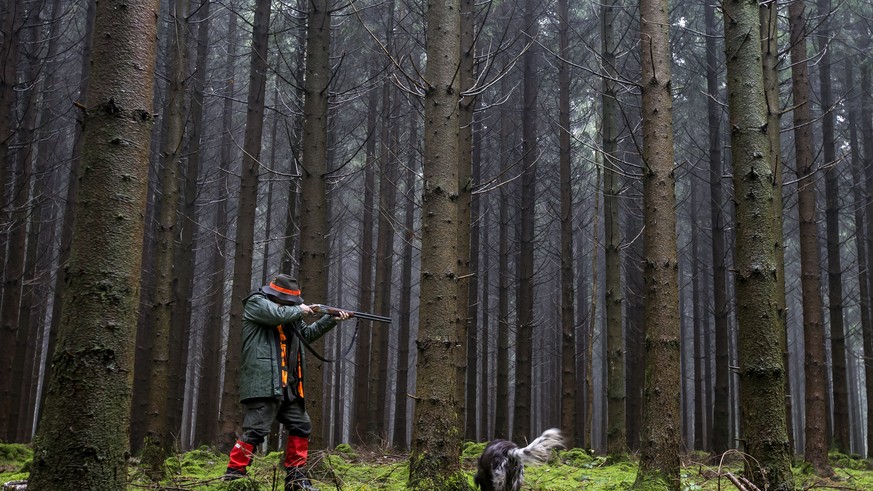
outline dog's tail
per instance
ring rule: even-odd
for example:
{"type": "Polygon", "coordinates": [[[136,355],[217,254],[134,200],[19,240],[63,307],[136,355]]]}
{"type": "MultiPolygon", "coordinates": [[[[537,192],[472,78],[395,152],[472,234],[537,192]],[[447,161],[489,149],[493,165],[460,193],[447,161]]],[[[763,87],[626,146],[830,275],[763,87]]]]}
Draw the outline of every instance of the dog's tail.
{"type": "Polygon", "coordinates": [[[558,447],[564,447],[564,442],[560,430],[553,428],[545,431],[526,447],[520,448],[514,448],[509,451],[510,455],[524,463],[543,463],[548,460],[552,449],[558,447]]]}

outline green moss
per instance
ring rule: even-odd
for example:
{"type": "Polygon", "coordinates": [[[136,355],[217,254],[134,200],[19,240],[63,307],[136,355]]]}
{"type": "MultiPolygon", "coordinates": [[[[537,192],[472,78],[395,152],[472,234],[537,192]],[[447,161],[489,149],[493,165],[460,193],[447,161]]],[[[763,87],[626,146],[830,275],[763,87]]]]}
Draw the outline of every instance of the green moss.
{"type": "Polygon", "coordinates": [[[29,445],[19,444],[8,444],[0,443],[0,487],[3,483],[15,480],[24,480],[28,477],[33,456],[33,450],[29,445]]]}
{"type": "Polygon", "coordinates": [[[464,443],[462,448],[461,457],[462,461],[469,461],[478,459],[484,450],[487,443],[483,442],[472,442],[468,441],[464,443]]]}
{"type": "MultiPolygon", "coordinates": [[[[151,482],[144,475],[137,460],[131,460],[131,489],[152,489],[160,491],[183,489],[195,491],[264,491],[282,488],[284,472],[281,466],[282,452],[272,452],[266,455],[256,454],[247,478],[229,482],[219,481],[227,463],[227,455],[202,447],[167,459],[168,476],[160,483],[151,482]]],[[[524,491],[662,491],[670,488],[657,479],[636,483],[638,463],[634,457],[609,465],[605,458],[581,449],[570,449],[559,453],[558,458],[547,464],[526,466],[524,491]]],[[[404,454],[372,454],[342,444],[331,452],[310,452],[310,474],[316,486],[323,490],[352,491],[406,491],[409,472],[409,456],[404,454]]],[[[831,455],[838,478],[826,481],[804,470],[803,464],[794,467],[797,489],[815,488],[824,491],[843,489],[873,489],[873,471],[866,470],[866,461],[849,456],[831,455]]],[[[709,460],[696,455],[698,459],[682,468],[681,491],[712,491],[732,489],[733,485],[723,475],[727,471],[739,476],[742,472],[742,460],[729,458],[722,466],[704,464],[709,460]]],[[[461,471],[439,483],[421,482],[417,489],[458,491],[471,488],[476,460],[485,444],[469,443],[464,446],[461,471]]],[[[0,462],[12,469],[0,474],[0,484],[10,481],[27,479],[27,464],[30,460],[30,447],[20,445],[13,449],[0,444],[0,462]]]]}

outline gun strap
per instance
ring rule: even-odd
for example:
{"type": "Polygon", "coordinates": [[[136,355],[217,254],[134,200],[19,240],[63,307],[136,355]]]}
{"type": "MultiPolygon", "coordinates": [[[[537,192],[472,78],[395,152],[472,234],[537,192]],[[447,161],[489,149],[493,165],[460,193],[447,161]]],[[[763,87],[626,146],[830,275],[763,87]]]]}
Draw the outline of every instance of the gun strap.
{"type": "MultiPolygon", "coordinates": [[[[314,356],[321,361],[327,363],[333,363],[338,360],[326,358],[320,354],[306,341],[302,335],[296,328],[292,328],[291,330],[307,350],[314,356]]],[[[345,359],[351,351],[356,339],[358,328],[357,323],[354,331],[352,339],[348,347],[341,355],[340,359],[345,359]]]]}

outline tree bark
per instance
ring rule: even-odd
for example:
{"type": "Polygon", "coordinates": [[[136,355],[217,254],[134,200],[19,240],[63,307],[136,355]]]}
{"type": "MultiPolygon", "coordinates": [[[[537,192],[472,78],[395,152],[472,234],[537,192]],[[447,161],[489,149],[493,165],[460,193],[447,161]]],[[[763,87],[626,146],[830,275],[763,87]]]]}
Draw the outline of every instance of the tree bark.
{"type": "Polygon", "coordinates": [[[667,0],[640,0],[640,46],[642,73],[643,190],[645,227],[644,234],[644,255],[646,267],[646,316],[645,327],[646,349],[646,382],[644,390],[643,425],[641,442],[640,465],[635,487],[658,481],[668,489],[680,489],[680,469],[679,454],[681,446],[680,423],[680,326],[674,178],[671,75],[667,0]]]}
{"type": "Polygon", "coordinates": [[[458,327],[457,229],[458,203],[458,127],[459,82],[456,74],[460,60],[460,6],[458,0],[429,3],[426,13],[427,59],[425,100],[424,173],[419,333],[417,341],[417,383],[412,452],[410,458],[408,487],[413,490],[452,491],[469,489],[468,481],[461,469],[459,455],[462,436],[462,417],[458,410],[460,403],[457,399],[464,381],[456,370],[463,362],[463,334],[458,327]]]}
{"type": "MultiPolygon", "coordinates": [[[[175,237],[177,233],[177,211],[179,200],[179,169],[183,147],[186,111],[185,105],[187,80],[187,28],[188,0],[175,0],[170,7],[170,41],[172,55],[171,68],[167,88],[167,103],[165,116],[163,120],[165,125],[160,174],[162,194],[158,213],[156,247],[153,263],[153,269],[156,280],[150,304],[152,310],[153,323],[150,335],[152,341],[149,394],[145,419],[145,438],[143,452],[143,464],[154,479],[162,477],[164,460],[171,449],[172,436],[169,424],[170,366],[170,356],[172,309],[175,301],[173,287],[176,280],[173,264],[175,237]]],[[[181,339],[174,337],[172,343],[180,343],[181,339]]]]}
{"type": "Polygon", "coordinates": [[[783,491],[793,489],[788,440],[785,431],[784,392],[784,375],[777,294],[775,250],[773,246],[774,226],[772,217],[773,195],[770,142],[766,131],[768,122],[763,71],[758,3],[753,0],[729,0],[724,2],[728,97],[736,213],[736,249],[735,260],[738,334],[739,376],[743,391],[741,402],[742,425],[745,435],[746,450],[758,465],[747,465],[746,472],[753,483],[760,488],[783,491]]]}
{"type": "MultiPolygon", "coordinates": [[[[54,287],[54,297],[52,302],[51,323],[48,334],[47,359],[51,359],[53,355],[61,318],[61,309],[66,291],[66,266],[68,262],[74,224],[79,183],[78,175],[83,149],[82,124],[76,124],[73,148],[67,180],[68,184],[64,204],[64,209],[58,249],[58,265],[54,287]]],[[[93,44],[92,33],[95,19],[96,6],[95,2],[90,2],[85,15],[85,39],[83,47],[80,71],[79,96],[81,100],[87,99],[90,68],[90,56],[93,44]]],[[[52,363],[46,363],[43,378],[44,383],[51,379],[52,363]]],[[[44,388],[39,396],[38,413],[42,411],[45,396],[47,392],[44,388]]],[[[40,419],[38,414],[35,419],[40,419]]]]}
{"type": "MultiPolygon", "coordinates": [[[[330,13],[328,0],[315,0],[309,3],[306,51],[306,65],[303,137],[301,199],[300,280],[309,301],[327,298],[328,273],[327,264],[329,210],[327,204],[327,178],[329,174],[327,149],[328,137],[328,85],[331,75],[329,62],[330,44],[330,13]]],[[[313,428],[322,429],[323,387],[322,383],[323,363],[314,357],[310,357],[307,405],[313,428]]],[[[323,448],[323,435],[316,431],[311,437],[311,445],[315,448],[323,448]]],[[[320,340],[312,345],[318,350],[325,344],[320,340]]]]}
{"type": "Polygon", "coordinates": [[[80,489],[104,490],[126,489],[127,480],[128,432],[118,430],[129,425],[134,345],[143,237],[150,135],[153,121],[152,105],[158,5],[156,1],[127,1],[122,8],[112,2],[97,4],[95,32],[108,33],[112,36],[95,36],[84,135],[85,140],[78,217],[74,230],[68,274],[69,296],[63,307],[58,349],[53,357],[54,367],[35,447],[28,489],[43,490],[80,489]],[[88,418],[69,419],[69,414],[88,414],[88,418]]]}
{"type": "Polygon", "coordinates": [[[835,133],[835,118],[831,85],[831,51],[828,45],[830,40],[831,6],[830,0],[817,0],[818,13],[822,20],[819,29],[819,49],[822,54],[819,64],[820,99],[822,115],[822,147],[825,171],[827,258],[828,280],[828,306],[831,340],[832,366],[833,376],[834,444],[839,451],[847,454],[851,453],[849,429],[850,422],[847,377],[845,332],[843,314],[842,270],[840,254],[839,203],[838,166],[836,160],[835,133]]]}
{"type": "Polygon", "coordinates": [[[782,109],[780,105],[778,64],[779,60],[778,31],[778,6],[776,2],[761,3],[759,12],[765,97],[767,113],[767,130],[771,160],[771,171],[773,175],[773,193],[772,206],[774,245],[776,265],[776,278],[777,290],[776,297],[779,320],[779,339],[783,354],[786,424],[790,452],[794,447],[793,415],[791,394],[787,312],[786,299],[784,245],[783,232],[783,201],[782,197],[783,167],[781,154],[780,119],[782,109]]]}
{"type": "Polygon", "coordinates": [[[796,166],[798,178],[798,202],[800,234],[801,278],[804,330],[805,406],[806,411],[805,446],[804,458],[819,475],[830,475],[832,471],[828,462],[827,413],[827,370],[825,357],[823,316],[820,273],[820,255],[816,217],[814,162],[812,147],[811,115],[806,44],[806,32],[803,0],[796,0],[789,5],[789,22],[791,30],[792,91],[794,106],[793,113],[796,166]]]}
{"type": "MultiPolygon", "coordinates": [[[[470,267],[474,260],[472,248],[473,234],[475,219],[472,215],[472,186],[476,184],[472,179],[473,123],[473,114],[477,96],[466,95],[461,98],[459,108],[459,159],[458,188],[459,192],[458,241],[458,267],[459,283],[458,298],[459,328],[465,332],[466,358],[460,375],[465,381],[466,392],[460,400],[464,401],[463,413],[465,417],[465,439],[472,441],[476,441],[476,422],[477,364],[479,345],[475,307],[477,288],[475,283],[476,271],[470,267]]],[[[460,67],[460,89],[463,94],[475,84],[474,61],[474,28],[475,12],[473,0],[461,0],[460,67]]]]}
{"type": "Polygon", "coordinates": [[[606,433],[607,453],[612,456],[618,456],[627,452],[625,407],[626,399],[625,376],[625,350],[623,332],[623,309],[624,297],[621,276],[621,235],[620,212],[618,198],[621,186],[618,175],[617,141],[618,137],[617,115],[618,105],[616,87],[618,76],[616,65],[616,22],[619,5],[615,0],[601,4],[602,73],[601,78],[603,169],[604,182],[603,193],[605,254],[605,300],[607,359],[607,429],[606,433]]]}

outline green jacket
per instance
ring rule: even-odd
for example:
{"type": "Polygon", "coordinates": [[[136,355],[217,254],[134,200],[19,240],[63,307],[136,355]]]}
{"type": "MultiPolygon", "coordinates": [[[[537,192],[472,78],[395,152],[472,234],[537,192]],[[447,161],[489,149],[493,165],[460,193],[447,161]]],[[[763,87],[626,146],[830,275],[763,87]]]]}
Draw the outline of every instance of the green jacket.
{"type": "Polygon", "coordinates": [[[240,400],[261,397],[281,397],[283,389],[288,386],[290,397],[302,397],[305,364],[304,355],[305,349],[300,342],[299,338],[289,330],[296,329],[308,343],[314,342],[334,327],[337,323],[331,316],[325,315],[314,323],[307,325],[302,321],[302,311],[299,307],[282,305],[272,302],[263,293],[257,292],[246,298],[243,314],[241,359],[239,377],[240,400]],[[283,359],[283,344],[285,349],[283,359]]]}

